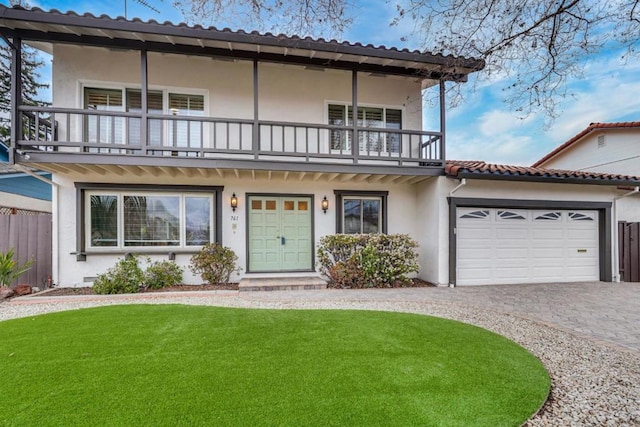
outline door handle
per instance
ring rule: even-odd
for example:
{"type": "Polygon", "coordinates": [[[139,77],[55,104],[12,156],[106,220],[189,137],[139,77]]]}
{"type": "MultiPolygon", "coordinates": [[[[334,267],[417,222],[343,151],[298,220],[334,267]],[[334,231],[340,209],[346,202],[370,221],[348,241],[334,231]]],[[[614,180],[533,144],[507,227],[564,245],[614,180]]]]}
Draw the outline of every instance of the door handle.
{"type": "Polygon", "coordinates": [[[283,236],[279,239],[281,239],[281,245],[285,245],[286,241],[285,237],[283,236]]]}

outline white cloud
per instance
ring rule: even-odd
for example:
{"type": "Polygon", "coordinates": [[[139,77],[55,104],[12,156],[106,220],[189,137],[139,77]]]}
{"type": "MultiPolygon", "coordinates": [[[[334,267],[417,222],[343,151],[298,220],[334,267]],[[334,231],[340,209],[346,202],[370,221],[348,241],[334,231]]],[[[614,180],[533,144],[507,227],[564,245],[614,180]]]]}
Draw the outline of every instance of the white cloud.
{"type": "Polygon", "coordinates": [[[448,135],[447,144],[448,149],[447,154],[447,158],[451,159],[466,160],[482,160],[491,163],[495,163],[521,165],[530,165],[531,149],[534,144],[534,140],[530,137],[526,135],[516,135],[509,133],[496,134],[490,137],[465,132],[459,133],[452,132],[448,135]]]}
{"type": "Polygon", "coordinates": [[[494,136],[520,129],[526,124],[532,120],[531,116],[525,119],[521,119],[515,114],[511,112],[503,110],[490,110],[480,116],[479,121],[479,129],[482,134],[486,136],[494,136]]]}

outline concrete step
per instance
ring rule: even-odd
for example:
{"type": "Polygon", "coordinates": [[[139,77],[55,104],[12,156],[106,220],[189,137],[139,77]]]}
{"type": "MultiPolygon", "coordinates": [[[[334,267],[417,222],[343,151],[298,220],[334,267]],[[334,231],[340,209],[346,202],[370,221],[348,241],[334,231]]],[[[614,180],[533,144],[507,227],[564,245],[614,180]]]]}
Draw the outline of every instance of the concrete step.
{"type": "Polygon", "coordinates": [[[308,277],[262,278],[244,278],[239,281],[239,291],[280,291],[303,290],[315,290],[326,289],[327,285],[326,281],[316,276],[312,276],[308,277]]]}

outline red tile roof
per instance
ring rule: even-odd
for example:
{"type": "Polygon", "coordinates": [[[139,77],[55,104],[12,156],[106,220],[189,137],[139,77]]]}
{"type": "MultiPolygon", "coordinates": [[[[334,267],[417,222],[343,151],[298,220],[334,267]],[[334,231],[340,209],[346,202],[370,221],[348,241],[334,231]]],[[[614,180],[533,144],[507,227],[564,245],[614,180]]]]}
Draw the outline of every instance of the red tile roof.
{"type": "Polygon", "coordinates": [[[480,161],[463,161],[451,160],[446,162],[445,173],[448,177],[457,178],[502,179],[507,180],[537,181],[613,185],[640,185],[640,177],[603,173],[550,169],[533,167],[493,164],[480,161]]]}
{"type": "Polygon", "coordinates": [[[538,167],[559,153],[563,151],[577,142],[587,135],[595,130],[629,128],[635,128],[640,127],[640,121],[633,122],[625,122],[603,123],[592,123],[585,129],[537,161],[531,166],[538,167]]]}

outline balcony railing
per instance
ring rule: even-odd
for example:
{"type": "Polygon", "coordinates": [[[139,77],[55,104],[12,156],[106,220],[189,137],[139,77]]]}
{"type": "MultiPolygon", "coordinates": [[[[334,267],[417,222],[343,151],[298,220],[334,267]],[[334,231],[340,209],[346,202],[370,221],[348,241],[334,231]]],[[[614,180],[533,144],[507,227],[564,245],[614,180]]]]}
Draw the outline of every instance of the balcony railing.
{"type": "Polygon", "coordinates": [[[316,162],[337,162],[351,164],[384,164],[398,166],[443,166],[443,134],[435,132],[396,129],[346,126],[272,121],[155,114],[146,114],[146,131],[142,125],[142,114],[130,112],[43,107],[21,106],[19,110],[23,128],[23,139],[17,142],[17,149],[26,154],[34,152],[97,153],[107,155],[144,156],[185,156],[205,158],[218,158],[316,162]]]}

